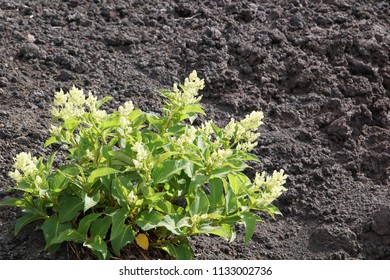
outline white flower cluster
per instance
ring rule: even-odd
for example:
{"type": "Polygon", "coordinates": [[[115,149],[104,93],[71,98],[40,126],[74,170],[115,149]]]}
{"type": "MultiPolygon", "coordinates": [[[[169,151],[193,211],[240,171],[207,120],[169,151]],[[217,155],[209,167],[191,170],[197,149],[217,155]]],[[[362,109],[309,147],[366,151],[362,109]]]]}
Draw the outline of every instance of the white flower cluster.
{"type": "Polygon", "coordinates": [[[173,87],[173,92],[170,93],[169,98],[173,105],[180,107],[187,105],[195,104],[200,101],[201,97],[198,95],[198,91],[204,88],[204,80],[197,77],[197,72],[194,70],[185,80],[184,84],[179,86],[175,83],[173,87]]]}
{"type": "Polygon", "coordinates": [[[130,113],[134,110],[134,106],[132,102],[130,101],[126,101],[128,102],[125,102],[124,106],[119,106],[118,109],[119,114],[120,118],[120,127],[125,135],[129,135],[132,131],[131,123],[128,117],[129,117],[130,113]]]}
{"type": "MultiPolygon", "coordinates": [[[[96,105],[97,99],[89,92],[88,98],[86,99],[82,89],[77,89],[74,85],[68,93],[64,93],[62,89],[55,94],[55,98],[54,103],[55,107],[53,107],[51,112],[53,116],[64,121],[70,118],[79,118],[83,116],[85,112],[85,106],[87,106],[92,117],[95,121],[99,122],[104,119],[107,115],[106,111],[102,110],[98,110],[96,105]]],[[[59,133],[58,128],[53,127],[50,129],[55,133],[59,133]]]]}
{"type": "Polygon", "coordinates": [[[37,165],[38,161],[36,157],[32,157],[30,153],[23,152],[18,154],[15,158],[15,162],[13,166],[15,170],[11,172],[9,172],[9,176],[13,179],[18,182],[24,178],[25,177],[33,177],[34,179],[42,181],[42,179],[37,175],[36,175],[38,171],[37,165]],[[35,178],[38,177],[40,178],[35,178]]]}
{"type": "Polygon", "coordinates": [[[210,157],[207,163],[208,169],[213,170],[214,170],[222,166],[226,161],[233,153],[234,152],[230,149],[218,149],[210,154],[210,157]]]}
{"type": "Polygon", "coordinates": [[[258,201],[261,205],[266,206],[270,204],[282,194],[287,189],[283,186],[286,181],[287,175],[284,174],[284,170],[282,168],[279,172],[275,171],[273,172],[272,176],[265,176],[265,172],[262,172],[262,174],[256,173],[255,177],[254,182],[255,187],[261,191],[262,195],[258,201]]]}
{"type": "Polygon", "coordinates": [[[235,137],[235,141],[238,142],[236,149],[241,150],[247,152],[251,151],[257,144],[256,140],[261,134],[256,132],[262,123],[262,120],[264,116],[263,112],[257,111],[253,111],[252,113],[246,116],[243,120],[237,122],[232,118],[230,122],[225,126],[224,131],[224,137],[228,139],[235,137]]]}
{"type": "Polygon", "coordinates": [[[192,127],[187,127],[186,132],[179,137],[175,142],[181,151],[185,151],[187,149],[188,145],[193,143],[194,142],[196,138],[196,134],[197,130],[196,128],[191,126],[192,127]]]}
{"type": "Polygon", "coordinates": [[[133,159],[133,163],[134,163],[136,169],[143,169],[145,160],[149,157],[149,153],[145,148],[142,143],[143,142],[136,142],[131,149],[132,149],[132,151],[136,152],[136,159],[133,159]]]}
{"type": "Polygon", "coordinates": [[[199,132],[207,138],[209,138],[214,132],[212,125],[213,125],[213,121],[211,120],[209,120],[205,122],[201,124],[202,125],[198,128],[199,132]]]}

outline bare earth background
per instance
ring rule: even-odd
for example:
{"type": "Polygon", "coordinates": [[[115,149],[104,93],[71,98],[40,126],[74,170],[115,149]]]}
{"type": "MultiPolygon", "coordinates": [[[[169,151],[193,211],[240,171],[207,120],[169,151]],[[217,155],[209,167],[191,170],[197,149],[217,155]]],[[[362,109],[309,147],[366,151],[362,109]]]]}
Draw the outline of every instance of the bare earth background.
{"type": "MultiPolygon", "coordinates": [[[[48,155],[41,146],[48,135],[51,104],[54,92],[60,88],[68,89],[73,83],[99,96],[112,95],[115,100],[108,105],[115,108],[124,101],[131,100],[144,111],[157,111],[162,101],[154,89],[170,88],[173,82],[182,81],[194,68],[206,82],[203,103],[209,118],[224,126],[232,117],[241,118],[253,110],[262,110],[266,116],[258,146],[255,150],[263,164],[254,166],[257,171],[284,168],[289,175],[286,192],[276,204],[285,215],[274,221],[268,217],[259,225],[250,244],[244,247],[240,235],[234,243],[228,243],[219,238],[205,236],[193,238],[191,242],[197,259],[390,259],[390,5],[388,1],[339,0],[185,1],[160,0],[30,1],[0,1],[0,199],[20,194],[5,191],[12,183],[8,176],[15,154],[26,150],[37,156],[48,155]]],[[[4,207],[0,209],[0,259],[71,259],[75,257],[66,245],[54,255],[43,251],[44,240],[38,224],[28,227],[17,236],[13,235],[15,220],[21,215],[17,209],[4,207]]]]}

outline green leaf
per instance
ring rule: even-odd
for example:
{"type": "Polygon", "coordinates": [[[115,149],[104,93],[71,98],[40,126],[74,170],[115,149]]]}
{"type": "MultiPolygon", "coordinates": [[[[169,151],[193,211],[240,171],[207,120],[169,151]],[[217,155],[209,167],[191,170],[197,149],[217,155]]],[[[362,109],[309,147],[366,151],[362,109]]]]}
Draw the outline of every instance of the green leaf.
{"type": "Polygon", "coordinates": [[[17,235],[23,227],[32,222],[36,220],[43,219],[45,218],[40,215],[31,213],[26,213],[18,219],[17,220],[15,226],[15,235],[17,235]]]}
{"type": "Polygon", "coordinates": [[[104,168],[99,168],[92,171],[87,180],[87,183],[91,185],[92,185],[101,177],[120,172],[121,171],[108,167],[102,167],[104,168]]]}
{"type": "Polygon", "coordinates": [[[115,238],[111,240],[111,243],[114,253],[119,256],[120,255],[120,251],[123,247],[129,243],[133,242],[135,237],[135,232],[132,228],[131,226],[124,226],[124,227],[120,234],[115,238]]]}
{"type": "Polygon", "coordinates": [[[46,242],[46,244],[47,244],[45,248],[47,249],[51,248],[55,250],[59,246],[55,246],[53,247],[48,244],[51,244],[51,240],[55,237],[61,232],[71,228],[71,224],[69,223],[60,223],[59,218],[56,216],[51,216],[50,218],[46,219],[47,220],[43,223],[42,228],[46,242]]]}
{"type": "Polygon", "coordinates": [[[69,182],[69,181],[63,174],[59,173],[55,173],[57,174],[53,174],[49,175],[47,181],[48,181],[50,190],[54,192],[58,193],[65,189],[68,186],[69,182]]]}
{"type": "Polygon", "coordinates": [[[68,197],[62,197],[60,201],[59,214],[59,222],[63,223],[64,222],[70,221],[76,217],[77,213],[83,209],[84,204],[82,200],[78,197],[72,197],[66,196],[68,197]]]}
{"type": "Polygon", "coordinates": [[[222,181],[218,178],[214,178],[209,181],[210,191],[210,193],[208,197],[209,199],[210,205],[213,207],[219,207],[223,205],[224,201],[223,185],[222,181]]]}
{"type": "Polygon", "coordinates": [[[150,212],[146,210],[142,212],[141,212],[138,217],[136,223],[143,231],[147,231],[156,228],[161,220],[163,219],[163,215],[162,215],[158,212],[153,210],[150,212]]]}
{"type": "Polygon", "coordinates": [[[79,175],[81,172],[79,171],[81,171],[79,166],[72,164],[68,164],[70,165],[62,165],[59,169],[59,171],[63,174],[73,176],[79,175]]]}
{"type": "Polygon", "coordinates": [[[49,246],[55,244],[60,243],[58,244],[65,242],[65,241],[69,242],[72,241],[78,243],[84,242],[86,237],[81,233],[78,231],[74,229],[68,229],[61,232],[57,235],[52,238],[50,242],[49,246]]]}
{"type": "Polygon", "coordinates": [[[193,178],[192,178],[191,182],[188,188],[188,193],[193,193],[197,187],[201,186],[207,182],[209,178],[209,177],[203,174],[198,174],[193,178]]]}
{"type": "Polygon", "coordinates": [[[133,160],[132,159],[129,155],[125,153],[120,150],[118,150],[113,152],[114,156],[115,159],[125,164],[126,165],[131,165],[133,164],[133,160]]]}
{"type": "Polygon", "coordinates": [[[105,242],[103,240],[99,235],[96,235],[91,238],[83,243],[84,246],[90,248],[95,255],[100,259],[107,259],[108,255],[107,246],[105,242]]]}
{"type": "Polygon", "coordinates": [[[193,258],[193,252],[190,246],[186,242],[182,242],[181,244],[175,246],[174,244],[168,243],[163,246],[162,245],[162,249],[168,253],[171,256],[178,260],[192,260],[193,258]]]}
{"type": "Polygon", "coordinates": [[[177,259],[180,260],[192,260],[193,258],[193,252],[191,248],[187,242],[182,242],[184,243],[179,244],[176,249],[177,259]]]}
{"type": "Polygon", "coordinates": [[[194,200],[191,204],[190,207],[189,212],[191,216],[195,215],[199,215],[206,214],[208,211],[210,204],[209,206],[209,201],[206,194],[204,193],[203,189],[199,188],[196,191],[194,200]]]}
{"type": "Polygon", "coordinates": [[[110,238],[111,242],[113,240],[122,234],[125,229],[126,226],[124,224],[125,219],[128,217],[128,212],[127,210],[122,208],[123,209],[118,209],[112,214],[110,214],[112,218],[112,225],[110,238]]]}
{"type": "Polygon", "coordinates": [[[223,166],[223,167],[216,169],[212,171],[212,178],[223,178],[227,175],[231,173],[233,169],[229,166],[223,166]]]}
{"type": "Polygon", "coordinates": [[[166,160],[161,164],[154,168],[151,175],[153,180],[157,183],[162,183],[168,181],[176,174],[177,174],[186,167],[189,163],[188,161],[184,160],[166,160]]]}
{"type": "Polygon", "coordinates": [[[114,98],[110,96],[106,96],[104,97],[96,102],[96,109],[100,108],[103,104],[113,99],[114,98]]]}
{"type": "Polygon", "coordinates": [[[242,188],[243,183],[240,179],[239,177],[234,174],[228,174],[229,183],[234,193],[237,195],[241,193],[240,189],[242,188]]]}
{"type": "Polygon", "coordinates": [[[111,194],[117,201],[121,206],[125,207],[128,205],[127,198],[129,194],[129,190],[122,184],[122,180],[119,180],[119,178],[115,178],[112,180],[111,187],[111,194]]]}
{"type": "Polygon", "coordinates": [[[45,148],[54,143],[58,142],[58,141],[56,136],[52,136],[46,140],[44,144],[44,148],[45,148]]]}
{"type": "Polygon", "coordinates": [[[168,230],[172,232],[174,234],[179,236],[184,234],[183,233],[178,225],[178,224],[183,217],[184,216],[176,213],[173,214],[165,215],[163,218],[157,225],[159,228],[159,226],[164,227],[168,230]]]}
{"type": "Polygon", "coordinates": [[[155,204],[155,209],[161,212],[166,213],[174,213],[175,211],[175,210],[171,202],[168,201],[163,199],[159,199],[157,202],[156,206],[155,204]]]}
{"type": "Polygon", "coordinates": [[[257,219],[256,215],[251,212],[243,212],[245,213],[241,213],[240,217],[241,217],[244,223],[245,227],[244,243],[246,244],[250,241],[252,237],[256,227],[256,223],[257,219]]]}
{"type": "Polygon", "coordinates": [[[93,222],[98,218],[99,218],[101,214],[99,213],[92,213],[84,217],[80,220],[78,228],[78,232],[79,232],[83,235],[87,235],[89,228],[92,223],[93,222]]]}
{"type": "Polygon", "coordinates": [[[102,123],[101,122],[100,128],[103,130],[110,129],[108,128],[118,127],[120,124],[120,117],[118,116],[114,116],[116,117],[112,117],[102,123]]]}
{"type": "Polygon", "coordinates": [[[86,192],[83,198],[84,202],[84,213],[89,209],[97,205],[100,200],[100,191],[97,191],[92,197],[88,196],[88,195],[86,192]]]}
{"type": "Polygon", "coordinates": [[[99,236],[103,239],[105,239],[108,231],[112,223],[112,218],[109,216],[104,216],[106,217],[96,219],[96,220],[92,222],[92,224],[90,228],[90,232],[92,236],[98,235],[99,236]]]}
{"type": "Polygon", "coordinates": [[[194,104],[196,105],[190,104],[192,105],[185,105],[183,109],[184,112],[187,113],[199,113],[203,115],[207,115],[206,114],[202,108],[203,107],[199,104],[194,104]]]}
{"type": "Polygon", "coordinates": [[[230,186],[227,186],[227,192],[225,197],[226,213],[228,215],[233,213],[237,211],[238,207],[238,201],[236,196],[230,186]]]}
{"type": "Polygon", "coordinates": [[[69,131],[73,132],[76,127],[81,123],[81,121],[71,117],[72,118],[69,118],[64,122],[62,126],[69,131]]]}
{"type": "Polygon", "coordinates": [[[216,226],[206,225],[198,228],[200,233],[207,234],[211,234],[219,236],[225,239],[226,240],[230,240],[231,236],[230,235],[223,227],[219,226],[216,226]]]}
{"type": "Polygon", "coordinates": [[[9,206],[20,207],[24,207],[25,205],[25,201],[23,199],[17,198],[10,198],[0,202],[0,206],[9,206]]]}

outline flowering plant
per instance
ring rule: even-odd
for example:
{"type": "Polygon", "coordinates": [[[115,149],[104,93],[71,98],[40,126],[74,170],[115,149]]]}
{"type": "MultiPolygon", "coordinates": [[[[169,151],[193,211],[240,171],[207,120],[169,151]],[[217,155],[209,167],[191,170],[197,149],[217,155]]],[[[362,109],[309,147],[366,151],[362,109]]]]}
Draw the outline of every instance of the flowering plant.
{"type": "Polygon", "coordinates": [[[5,200],[0,204],[22,208],[23,214],[14,227],[17,234],[26,224],[36,220],[43,220],[42,228],[46,242],[46,249],[55,250],[64,242],[78,242],[89,248],[99,259],[106,259],[114,255],[119,256],[126,245],[134,242],[146,251],[150,247],[160,248],[176,259],[191,259],[193,254],[188,242],[190,236],[198,234],[213,234],[230,241],[236,238],[235,225],[241,222],[245,227],[244,243],[248,243],[254,232],[256,222],[262,220],[252,210],[262,211],[272,215],[281,214],[272,202],[282,194],[286,177],[282,170],[271,175],[257,173],[253,181],[243,173],[248,161],[259,161],[251,152],[257,144],[258,130],[263,118],[262,112],[253,112],[240,121],[232,120],[222,129],[210,120],[198,126],[191,125],[199,114],[205,114],[199,102],[202,97],[197,93],[205,86],[194,70],[182,85],[175,84],[172,91],[161,91],[161,95],[166,99],[162,115],[147,113],[135,108],[130,100],[110,114],[99,108],[112,98],[107,97],[99,100],[90,93],[87,98],[82,91],[74,87],[68,93],[56,92],[52,113],[54,117],[50,138],[45,142],[45,147],[57,143],[67,150],[67,157],[61,166],[55,151],[46,159],[33,157],[24,151],[15,157],[14,171],[9,174],[16,182],[14,189],[24,191],[24,197],[5,200]]]}

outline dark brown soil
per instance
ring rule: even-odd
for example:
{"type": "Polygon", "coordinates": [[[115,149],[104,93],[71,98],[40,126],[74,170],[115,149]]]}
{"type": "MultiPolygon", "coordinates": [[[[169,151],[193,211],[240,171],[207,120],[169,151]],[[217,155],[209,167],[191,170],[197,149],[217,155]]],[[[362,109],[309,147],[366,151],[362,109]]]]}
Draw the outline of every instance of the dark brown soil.
{"type": "MultiPolygon", "coordinates": [[[[22,151],[29,151],[36,156],[46,155],[42,145],[48,135],[51,102],[54,92],[60,88],[68,88],[74,84],[99,96],[110,95],[116,100],[109,104],[114,107],[129,99],[145,111],[157,111],[162,101],[154,89],[169,88],[175,82],[180,81],[194,69],[207,81],[203,101],[208,117],[223,125],[232,117],[240,118],[253,110],[262,110],[266,116],[259,145],[255,150],[263,162],[254,168],[267,171],[282,168],[289,174],[286,192],[276,204],[285,215],[274,221],[269,218],[259,224],[250,245],[244,246],[240,237],[231,244],[218,238],[205,236],[193,238],[191,242],[198,259],[390,259],[390,5],[388,1],[360,0],[290,0],[236,1],[108,0],[26,1],[0,1],[0,199],[18,194],[6,191],[12,182],[8,175],[15,155],[22,151]]],[[[67,259],[76,257],[68,246],[53,255],[43,251],[44,243],[43,236],[37,225],[30,226],[15,237],[13,233],[15,221],[21,214],[17,209],[2,207],[0,213],[0,259],[67,259]]]]}

